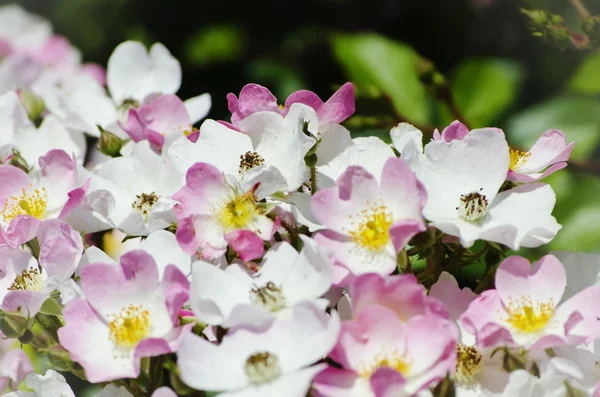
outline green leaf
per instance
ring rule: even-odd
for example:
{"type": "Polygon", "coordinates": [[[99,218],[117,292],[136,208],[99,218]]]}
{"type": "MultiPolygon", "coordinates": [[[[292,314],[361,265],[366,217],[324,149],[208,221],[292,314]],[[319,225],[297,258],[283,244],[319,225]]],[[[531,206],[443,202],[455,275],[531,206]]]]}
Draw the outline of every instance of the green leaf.
{"type": "Polygon", "coordinates": [[[579,93],[591,95],[600,94],[600,53],[594,53],[585,58],[569,81],[568,84],[568,88],[573,91],[579,93]]]}
{"type": "Polygon", "coordinates": [[[508,133],[511,145],[528,150],[544,131],[551,129],[560,129],[565,133],[567,140],[576,142],[571,159],[579,160],[588,158],[594,151],[600,139],[600,100],[592,98],[557,97],[528,109],[509,120],[505,131],[508,133]]]}
{"type": "Polygon", "coordinates": [[[562,171],[555,174],[566,174],[570,176],[570,181],[565,185],[563,181],[550,178],[550,183],[557,193],[557,203],[554,211],[554,215],[563,227],[547,247],[550,250],[561,250],[595,252],[600,252],[600,241],[597,234],[597,226],[600,221],[600,202],[596,199],[600,194],[600,178],[587,174],[573,174],[562,171]],[[568,190],[568,194],[564,194],[564,190],[568,190]]]}
{"type": "Polygon", "coordinates": [[[233,25],[215,25],[203,29],[192,35],[186,43],[186,52],[187,58],[191,64],[201,66],[213,63],[232,61],[238,59],[243,53],[245,35],[241,29],[233,25]]]}
{"type": "Polygon", "coordinates": [[[517,62],[499,59],[473,59],[462,62],[453,73],[450,83],[456,104],[471,127],[475,128],[488,126],[507,110],[518,95],[520,83],[523,77],[523,70],[517,62]]]}
{"type": "Polygon", "coordinates": [[[410,121],[417,123],[427,123],[430,118],[430,110],[428,94],[420,80],[417,68],[419,57],[415,51],[405,44],[391,40],[376,34],[345,34],[334,36],[332,42],[333,51],[337,60],[345,70],[351,80],[359,84],[374,86],[389,96],[396,111],[410,121]]]}

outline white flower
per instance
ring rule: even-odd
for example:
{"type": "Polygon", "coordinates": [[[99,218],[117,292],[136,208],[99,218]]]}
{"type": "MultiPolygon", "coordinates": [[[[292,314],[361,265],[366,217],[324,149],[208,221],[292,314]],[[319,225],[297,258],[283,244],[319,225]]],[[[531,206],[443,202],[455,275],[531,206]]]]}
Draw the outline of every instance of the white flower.
{"type": "Polygon", "coordinates": [[[229,327],[239,324],[259,323],[272,314],[279,317],[289,317],[291,311],[298,302],[309,300],[323,308],[327,306],[327,299],[319,299],[331,287],[332,273],[332,265],[328,258],[322,253],[314,240],[303,237],[304,247],[300,254],[289,244],[285,242],[274,245],[266,254],[258,272],[252,275],[242,265],[233,264],[224,271],[206,262],[198,262],[193,265],[193,271],[190,295],[191,308],[199,320],[208,324],[229,327]]]}
{"type": "Polygon", "coordinates": [[[25,379],[25,383],[28,388],[33,390],[33,392],[17,391],[6,394],[5,397],[75,397],[75,395],[62,375],[53,370],[48,370],[45,375],[34,373],[29,374],[25,379]]]}
{"type": "Polygon", "coordinates": [[[403,147],[402,157],[408,162],[420,181],[424,184],[430,198],[425,207],[423,213],[433,226],[448,234],[460,237],[463,246],[469,247],[478,239],[492,241],[504,244],[515,250],[521,247],[536,247],[551,241],[561,227],[551,214],[555,201],[555,194],[549,185],[534,183],[517,187],[511,190],[499,191],[505,181],[509,166],[509,150],[504,135],[496,129],[472,130],[464,139],[447,142],[443,140],[435,140],[428,143],[423,154],[419,153],[416,143],[412,140],[403,147]]]}

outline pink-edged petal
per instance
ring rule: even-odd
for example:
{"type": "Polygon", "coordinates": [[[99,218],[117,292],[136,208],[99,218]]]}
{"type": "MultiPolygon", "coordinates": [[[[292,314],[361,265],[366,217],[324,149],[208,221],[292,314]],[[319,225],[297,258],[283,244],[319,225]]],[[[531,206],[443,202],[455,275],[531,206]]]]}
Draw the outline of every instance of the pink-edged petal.
{"type": "Polygon", "coordinates": [[[423,185],[417,180],[416,176],[405,161],[399,158],[391,158],[386,161],[383,169],[381,179],[381,195],[386,205],[392,210],[394,219],[412,219],[419,220],[424,226],[424,221],[421,215],[422,210],[426,204],[427,200],[427,194],[423,185]]]}
{"type": "MultiPolygon", "coordinates": [[[[7,376],[14,382],[14,385],[18,385],[28,374],[34,371],[34,367],[26,353],[22,349],[16,348],[5,353],[2,359],[2,375],[7,376]]],[[[4,391],[0,386],[0,392],[4,391]]]]}
{"type": "Polygon", "coordinates": [[[355,110],[355,90],[353,85],[351,82],[347,82],[334,93],[317,112],[320,124],[335,123],[340,123],[345,120],[353,114],[355,110]]]}
{"type": "Polygon", "coordinates": [[[13,196],[20,196],[22,193],[22,189],[25,189],[29,187],[30,181],[29,176],[22,170],[16,167],[9,165],[0,165],[0,178],[3,182],[0,186],[0,206],[4,207],[6,200],[13,196]]]}
{"type": "Polygon", "coordinates": [[[453,321],[457,321],[460,316],[466,311],[470,303],[478,296],[469,288],[460,289],[460,288],[455,278],[449,272],[442,272],[438,280],[430,289],[429,294],[430,296],[438,299],[445,304],[450,316],[453,321]]]}
{"type": "Polygon", "coordinates": [[[31,240],[36,237],[39,226],[43,223],[39,219],[26,215],[20,215],[12,219],[5,233],[4,237],[10,245],[15,246],[13,247],[19,246],[31,240]]]}
{"type": "Polygon", "coordinates": [[[238,230],[225,234],[225,239],[231,248],[236,252],[244,262],[258,258],[263,254],[264,250],[263,240],[254,232],[247,230],[238,230]]]}
{"type": "Polygon", "coordinates": [[[81,71],[84,73],[92,77],[96,82],[102,86],[106,86],[106,70],[101,66],[97,64],[92,63],[82,64],[81,71]]]}
{"type": "Polygon", "coordinates": [[[180,246],[185,252],[189,254],[193,254],[197,253],[197,248],[195,231],[193,218],[190,216],[179,221],[176,232],[176,238],[180,246]]]}
{"type": "Polygon", "coordinates": [[[65,222],[58,220],[49,220],[42,223],[38,231],[38,240],[40,247],[39,261],[42,266],[48,273],[48,277],[56,277],[60,280],[66,280],[71,277],[78,265],[82,255],[83,249],[83,243],[80,235],[76,232],[65,222]]]}
{"type": "Polygon", "coordinates": [[[375,397],[407,397],[411,394],[404,390],[406,382],[406,379],[399,373],[393,369],[384,367],[377,370],[372,374],[369,382],[374,393],[375,397]]]}
{"type": "Polygon", "coordinates": [[[467,332],[475,336],[477,341],[478,346],[486,347],[490,346],[507,345],[513,345],[513,340],[509,331],[501,325],[498,324],[498,316],[504,315],[505,311],[501,298],[496,290],[489,290],[482,293],[479,297],[472,301],[467,310],[460,316],[459,321],[467,332]]]}
{"type": "Polygon", "coordinates": [[[513,256],[506,259],[501,263],[496,273],[495,282],[496,288],[501,299],[507,306],[511,301],[517,302],[521,299],[526,299],[542,303],[552,303],[555,307],[561,299],[566,287],[566,273],[564,267],[557,258],[551,255],[546,255],[531,268],[529,261],[523,257],[513,256]]]}
{"type": "Polygon", "coordinates": [[[411,238],[420,232],[426,230],[426,226],[423,220],[411,219],[409,220],[403,220],[395,223],[390,227],[389,232],[390,237],[394,245],[396,252],[402,250],[410,240],[411,238]]]}
{"type": "Polygon", "coordinates": [[[578,313],[580,320],[575,324],[566,324],[569,328],[567,335],[572,338],[577,337],[582,337],[589,341],[600,337],[600,311],[595,300],[600,298],[600,285],[597,284],[586,288],[575,295],[563,303],[557,308],[555,316],[558,318],[567,319],[574,313],[578,313]]]}
{"type": "Polygon", "coordinates": [[[155,151],[160,152],[165,142],[165,137],[160,133],[151,129],[148,128],[145,130],[146,136],[150,144],[150,147],[155,151]]]}
{"type": "Polygon", "coordinates": [[[278,106],[276,97],[266,88],[257,84],[247,84],[242,89],[239,95],[239,100],[233,93],[227,94],[228,106],[229,110],[232,114],[231,120],[233,125],[237,125],[246,117],[254,113],[261,111],[271,111],[281,113],[281,109],[278,106]]]}
{"type": "Polygon", "coordinates": [[[379,185],[377,179],[364,168],[357,166],[351,166],[340,176],[335,187],[319,190],[312,198],[312,209],[315,216],[321,224],[332,230],[341,233],[345,233],[345,227],[351,223],[351,216],[358,214],[367,206],[367,202],[377,197],[379,190],[379,185]]]}
{"type": "Polygon", "coordinates": [[[136,365],[132,359],[120,357],[113,352],[114,347],[109,337],[108,328],[105,323],[84,299],[77,299],[70,302],[65,308],[63,313],[65,325],[58,330],[60,344],[69,351],[71,359],[79,363],[84,369],[87,381],[95,383],[124,378],[136,378],[139,374],[139,361],[136,365]]]}
{"type": "Polygon", "coordinates": [[[567,162],[569,158],[574,145],[573,142],[567,145],[565,136],[563,132],[558,130],[550,130],[544,132],[532,147],[529,152],[531,156],[523,166],[518,169],[518,173],[526,173],[528,174],[542,171],[547,167],[553,164],[561,162],[567,162]]]}
{"type": "Polygon", "coordinates": [[[163,134],[176,130],[182,131],[190,127],[191,122],[186,108],[183,102],[178,96],[171,94],[159,95],[147,104],[140,107],[138,111],[141,119],[148,128],[163,134]]]}
{"type": "Polygon", "coordinates": [[[307,90],[299,90],[289,95],[285,102],[284,115],[286,115],[290,108],[292,104],[296,103],[300,103],[308,106],[313,108],[318,112],[321,107],[324,103],[314,92],[307,90]]]}
{"type": "MultiPolygon", "coordinates": [[[[457,120],[455,120],[447,127],[442,131],[441,136],[438,132],[438,139],[442,139],[447,142],[454,140],[461,140],[465,138],[468,134],[469,130],[467,126],[461,122],[457,120]]],[[[436,139],[435,135],[433,139],[436,139]]]]}
{"type": "Polygon", "coordinates": [[[192,322],[183,326],[174,328],[163,338],[148,338],[143,340],[136,345],[134,356],[136,358],[153,357],[177,352],[185,335],[190,332],[194,325],[192,322]]]}
{"type": "Polygon", "coordinates": [[[134,142],[138,142],[146,138],[145,131],[145,126],[143,122],[137,109],[131,107],[128,111],[128,115],[126,125],[119,121],[119,125],[129,136],[134,142]]]}
{"type": "Polygon", "coordinates": [[[528,174],[520,174],[514,171],[510,170],[507,175],[507,180],[520,183],[530,183],[538,181],[567,166],[567,162],[560,162],[562,163],[557,163],[547,168],[544,172],[528,174]]]}
{"type": "Polygon", "coordinates": [[[317,375],[314,380],[313,387],[319,397],[358,397],[369,396],[372,392],[369,382],[353,371],[345,370],[332,367],[328,367],[317,375]]]}
{"type": "Polygon", "coordinates": [[[186,173],[186,185],[173,195],[173,198],[181,203],[176,207],[176,214],[179,219],[185,218],[192,214],[205,214],[210,213],[216,202],[219,198],[227,192],[227,187],[224,175],[219,169],[212,165],[207,163],[199,162],[191,166],[186,173]]]}
{"type": "Polygon", "coordinates": [[[174,265],[167,265],[163,273],[162,284],[164,289],[165,301],[169,313],[174,326],[177,325],[177,318],[185,302],[187,302],[189,295],[190,282],[184,273],[174,265]]]}

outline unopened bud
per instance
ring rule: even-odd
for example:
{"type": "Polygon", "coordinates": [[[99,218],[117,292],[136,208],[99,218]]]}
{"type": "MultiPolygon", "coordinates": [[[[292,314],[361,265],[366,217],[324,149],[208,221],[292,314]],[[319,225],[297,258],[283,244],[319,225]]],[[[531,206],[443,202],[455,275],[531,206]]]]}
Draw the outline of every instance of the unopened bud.
{"type": "Polygon", "coordinates": [[[120,157],[120,151],[123,145],[123,140],[114,134],[99,127],[101,132],[97,147],[100,152],[111,157],[120,157]]]}
{"type": "Polygon", "coordinates": [[[26,333],[30,329],[33,324],[34,319],[30,317],[28,319],[18,312],[0,312],[0,330],[4,336],[8,338],[15,339],[20,337],[26,333]]]}
{"type": "Polygon", "coordinates": [[[31,170],[27,162],[22,156],[18,150],[14,149],[12,151],[12,155],[8,163],[11,165],[16,167],[26,172],[27,173],[31,170]]]}
{"type": "Polygon", "coordinates": [[[41,124],[41,120],[46,109],[43,99],[32,92],[27,90],[22,90],[20,93],[20,98],[30,120],[34,122],[37,125],[41,124]]]}

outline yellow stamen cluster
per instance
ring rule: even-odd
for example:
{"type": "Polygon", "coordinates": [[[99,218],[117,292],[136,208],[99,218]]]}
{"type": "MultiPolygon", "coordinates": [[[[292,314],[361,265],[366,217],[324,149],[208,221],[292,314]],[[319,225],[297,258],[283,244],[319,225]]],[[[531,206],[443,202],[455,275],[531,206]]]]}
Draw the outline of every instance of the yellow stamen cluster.
{"type": "Polygon", "coordinates": [[[375,371],[381,368],[389,368],[405,376],[409,371],[410,367],[410,363],[408,359],[402,355],[398,354],[398,352],[391,352],[391,354],[385,353],[379,353],[375,355],[372,362],[361,366],[358,371],[359,375],[368,380],[375,371]]]}
{"type": "Polygon", "coordinates": [[[34,268],[30,268],[22,271],[21,275],[17,275],[13,282],[9,287],[8,290],[20,290],[35,291],[39,291],[43,288],[44,284],[41,278],[41,274],[38,269],[34,268]]]}
{"type": "Polygon", "coordinates": [[[473,382],[475,375],[481,372],[483,365],[483,359],[481,354],[475,346],[467,346],[459,343],[457,346],[457,354],[456,371],[454,375],[454,379],[457,383],[466,384],[473,382]]]}
{"type": "Polygon", "coordinates": [[[119,347],[128,350],[132,349],[142,340],[148,336],[151,330],[150,318],[150,314],[148,310],[144,309],[142,305],[136,305],[130,304],[122,309],[109,323],[109,331],[110,339],[119,347]]]}
{"type": "Polygon", "coordinates": [[[353,230],[349,232],[350,238],[358,245],[369,250],[378,252],[383,250],[387,245],[390,240],[389,229],[393,222],[391,213],[385,205],[378,205],[371,208],[364,210],[357,215],[358,221],[352,221],[353,230]]]}
{"type": "Polygon", "coordinates": [[[510,163],[509,168],[514,171],[515,170],[519,168],[525,164],[531,156],[530,152],[525,152],[517,149],[509,148],[510,154],[510,163]]]}
{"type": "Polygon", "coordinates": [[[515,329],[523,333],[536,333],[545,328],[554,314],[554,305],[552,301],[539,303],[540,302],[532,302],[528,299],[523,299],[518,302],[509,302],[507,307],[508,317],[505,321],[515,329]]]}
{"type": "Polygon", "coordinates": [[[263,212],[256,206],[254,194],[252,192],[248,192],[240,196],[236,193],[223,205],[217,210],[215,216],[218,221],[226,231],[237,230],[247,228],[250,223],[263,212]]]}
{"type": "Polygon", "coordinates": [[[22,188],[22,195],[15,197],[6,198],[1,214],[4,222],[8,224],[11,220],[20,215],[28,215],[39,219],[43,219],[48,203],[48,196],[45,188],[37,189],[28,194],[26,190],[22,188]]]}

